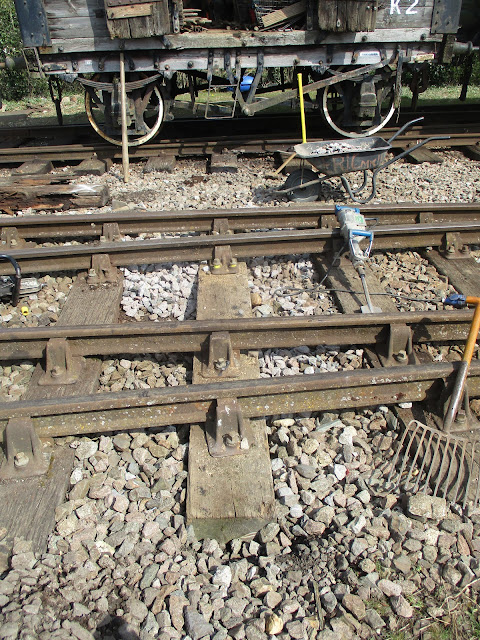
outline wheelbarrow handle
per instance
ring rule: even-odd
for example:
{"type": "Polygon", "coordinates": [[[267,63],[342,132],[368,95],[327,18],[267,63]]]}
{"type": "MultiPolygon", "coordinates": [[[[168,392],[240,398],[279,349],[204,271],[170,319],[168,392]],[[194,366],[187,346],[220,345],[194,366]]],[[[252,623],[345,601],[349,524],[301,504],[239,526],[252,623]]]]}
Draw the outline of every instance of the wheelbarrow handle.
{"type": "Polygon", "coordinates": [[[407,123],[402,127],[387,141],[388,143],[389,144],[399,136],[406,130],[411,126],[418,122],[423,121],[425,117],[419,117],[407,123]]]}
{"type": "Polygon", "coordinates": [[[317,184],[324,182],[328,178],[326,177],[321,178],[309,181],[296,186],[285,189],[273,189],[272,193],[281,195],[285,194],[317,184]]]}
{"type": "Polygon", "coordinates": [[[426,144],[434,140],[446,140],[450,139],[450,136],[432,136],[428,138],[419,142],[412,147],[405,150],[398,155],[376,168],[373,172],[375,176],[380,170],[382,170],[387,167],[393,163],[399,160],[426,144]]]}
{"type": "Polygon", "coordinates": [[[17,306],[20,296],[20,289],[22,276],[20,267],[17,262],[12,256],[5,254],[0,254],[0,261],[6,261],[10,262],[13,267],[15,271],[14,280],[14,287],[12,297],[12,306],[17,306]]]}

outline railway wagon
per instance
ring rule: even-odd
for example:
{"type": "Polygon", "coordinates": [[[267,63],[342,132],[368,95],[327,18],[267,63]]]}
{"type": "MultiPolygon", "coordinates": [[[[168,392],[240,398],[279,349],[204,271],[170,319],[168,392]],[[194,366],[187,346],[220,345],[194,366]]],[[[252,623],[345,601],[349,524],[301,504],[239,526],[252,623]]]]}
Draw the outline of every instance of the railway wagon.
{"type": "Polygon", "coordinates": [[[146,0],[15,0],[26,56],[30,69],[50,77],[59,76],[68,81],[79,81],[85,89],[86,111],[92,126],[105,139],[115,144],[121,141],[120,74],[121,64],[125,66],[128,138],[130,145],[139,145],[153,139],[166,119],[172,119],[172,106],[182,96],[183,104],[207,118],[229,118],[238,114],[251,115],[279,103],[290,101],[298,96],[297,75],[302,72],[304,93],[310,106],[321,111],[332,128],[341,134],[353,137],[377,132],[392,116],[399,98],[402,70],[408,65],[424,65],[428,61],[448,62],[460,45],[456,40],[461,8],[460,0],[298,0],[146,0]],[[200,91],[205,99],[201,105],[197,102],[200,91]]]}

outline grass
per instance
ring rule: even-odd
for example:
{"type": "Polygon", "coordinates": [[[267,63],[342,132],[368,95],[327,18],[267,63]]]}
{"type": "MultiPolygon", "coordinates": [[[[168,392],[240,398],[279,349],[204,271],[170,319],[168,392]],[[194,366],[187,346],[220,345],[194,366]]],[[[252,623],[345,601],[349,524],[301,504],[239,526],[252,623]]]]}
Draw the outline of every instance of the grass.
{"type": "Polygon", "coordinates": [[[381,617],[386,616],[392,613],[392,611],[390,607],[385,600],[373,600],[373,599],[365,602],[366,609],[372,609],[376,611],[381,617]]]}
{"type": "Polygon", "coordinates": [[[418,614],[423,614],[426,610],[426,606],[424,601],[416,594],[412,594],[414,595],[407,595],[406,598],[410,605],[416,610],[418,614]]]}
{"type": "Polygon", "coordinates": [[[453,640],[451,631],[449,627],[445,627],[437,624],[429,629],[431,640],[453,640]]]}
{"type": "Polygon", "coordinates": [[[387,578],[389,573],[386,569],[381,563],[378,559],[375,564],[375,569],[376,573],[378,573],[380,579],[387,578]]]}
{"type": "Polygon", "coordinates": [[[393,632],[388,632],[385,636],[385,640],[408,640],[408,638],[405,633],[404,631],[391,631],[393,632]]]}
{"type": "Polygon", "coordinates": [[[480,639],[480,626],[479,613],[479,609],[475,607],[475,608],[471,607],[467,612],[471,627],[472,631],[472,639],[480,639]]]}

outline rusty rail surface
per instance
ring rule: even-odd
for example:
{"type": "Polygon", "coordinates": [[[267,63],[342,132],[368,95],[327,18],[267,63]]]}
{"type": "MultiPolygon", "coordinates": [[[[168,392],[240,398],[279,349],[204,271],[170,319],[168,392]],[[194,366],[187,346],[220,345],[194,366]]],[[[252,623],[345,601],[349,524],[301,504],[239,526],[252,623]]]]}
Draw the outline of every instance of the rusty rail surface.
{"type": "MultiPolygon", "coordinates": [[[[287,207],[260,207],[241,209],[218,209],[174,211],[150,211],[139,209],[128,211],[115,211],[107,213],[50,215],[40,216],[0,217],[0,229],[10,230],[14,228],[17,238],[31,240],[58,239],[74,237],[98,239],[110,231],[104,225],[117,225],[121,235],[136,235],[144,233],[180,232],[210,232],[216,221],[227,220],[229,229],[235,231],[257,228],[335,228],[339,226],[332,205],[312,203],[287,207]]],[[[362,205],[362,215],[375,218],[378,224],[455,223],[459,221],[480,221],[480,202],[468,203],[402,203],[362,205]]]]}
{"type": "Polygon", "coordinates": [[[68,340],[71,354],[75,356],[103,356],[119,354],[138,354],[178,352],[199,353],[207,346],[209,337],[216,332],[228,332],[232,347],[239,350],[274,348],[291,348],[303,345],[350,347],[359,346],[386,346],[391,331],[398,327],[409,327],[414,344],[465,340],[468,334],[473,311],[465,309],[460,311],[410,312],[356,315],[335,314],[324,316],[259,318],[248,318],[231,320],[135,322],[124,324],[81,326],[55,326],[36,328],[10,329],[0,329],[0,360],[33,359],[43,358],[49,339],[60,338],[68,340]]]}
{"type": "MultiPolygon", "coordinates": [[[[165,140],[131,148],[128,153],[133,160],[155,156],[162,151],[167,151],[179,157],[204,156],[214,153],[221,153],[225,148],[240,154],[255,154],[274,153],[278,151],[289,151],[293,146],[301,141],[297,136],[297,132],[293,131],[291,136],[285,135],[279,139],[278,134],[266,135],[225,135],[215,140],[199,138],[165,140]]],[[[83,144],[76,144],[32,146],[4,148],[0,156],[0,164],[12,164],[39,159],[68,162],[77,161],[92,157],[94,153],[100,158],[109,158],[121,160],[121,151],[119,147],[107,144],[100,140],[83,144]]],[[[407,146],[411,142],[438,135],[450,135],[450,140],[430,142],[427,146],[440,147],[454,147],[476,145],[480,138],[480,127],[478,123],[460,124],[425,124],[414,127],[405,134],[393,141],[392,146],[398,148],[407,146]]],[[[380,134],[386,139],[395,133],[396,129],[385,128],[380,134]]],[[[335,137],[328,133],[328,138],[335,137]]]]}
{"type": "MultiPolygon", "coordinates": [[[[117,267],[155,263],[210,260],[214,258],[215,248],[230,246],[233,257],[240,259],[261,255],[265,256],[320,253],[337,249],[342,240],[339,229],[302,229],[296,230],[244,233],[173,238],[123,242],[107,242],[94,245],[84,245],[44,247],[9,250],[9,254],[20,264],[23,273],[49,272],[84,269],[90,268],[92,257],[96,255],[108,254],[112,265],[117,267]]],[[[467,222],[405,225],[388,225],[375,227],[375,239],[374,248],[379,250],[400,249],[416,249],[428,247],[444,247],[447,243],[447,234],[455,233],[457,245],[480,244],[480,221],[467,222]]],[[[9,267],[1,263],[0,274],[9,273],[9,267]]]]}
{"type": "MultiPolygon", "coordinates": [[[[222,398],[236,398],[243,417],[260,417],[294,412],[339,410],[349,408],[438,399],[443,381],[455,375],[460,363],[442,363],[419,366],[348,371],[316,375],[203,384],[181,387],[99,394],[89,396],[28,402],[4,403],[0,408],[0,429],[12,418],[31,417],[38,436],[49,437],[129,430],[136,424],[146,428],[178,424],[204,422],[214,409],[216,400],[222,398]]],[[[480,362],[472,363],[469,385],[473,396],[480,393],[480,362]]]]}

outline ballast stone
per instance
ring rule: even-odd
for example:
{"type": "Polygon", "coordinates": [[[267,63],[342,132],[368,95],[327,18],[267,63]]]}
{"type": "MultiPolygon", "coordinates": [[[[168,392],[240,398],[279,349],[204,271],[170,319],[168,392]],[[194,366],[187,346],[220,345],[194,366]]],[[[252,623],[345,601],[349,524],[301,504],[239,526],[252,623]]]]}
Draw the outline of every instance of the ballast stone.
{"type": "Polygon", "coordinates": [[[421,494],[417,494],[408,498],[407,510],[410,515],[425,518],[439,520],[445,518],[447,514],[447,503],[445,498],[435,497],[421,494]]]}

